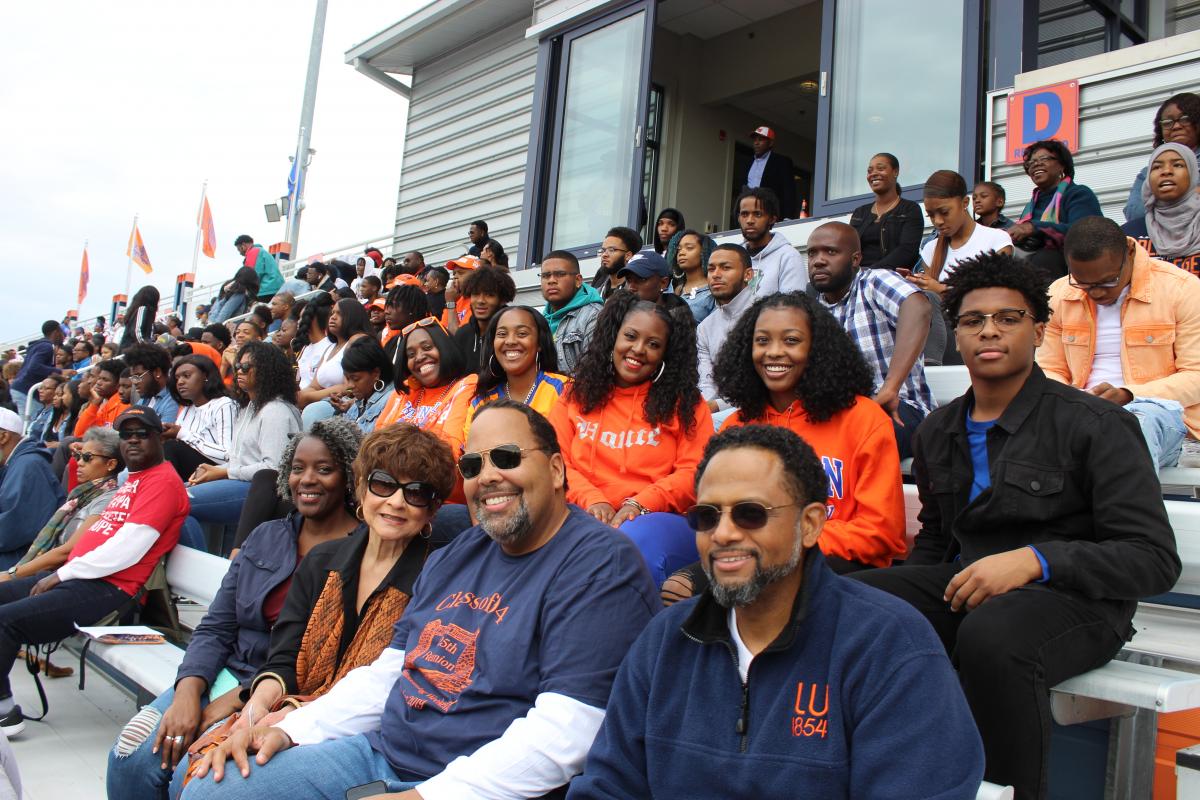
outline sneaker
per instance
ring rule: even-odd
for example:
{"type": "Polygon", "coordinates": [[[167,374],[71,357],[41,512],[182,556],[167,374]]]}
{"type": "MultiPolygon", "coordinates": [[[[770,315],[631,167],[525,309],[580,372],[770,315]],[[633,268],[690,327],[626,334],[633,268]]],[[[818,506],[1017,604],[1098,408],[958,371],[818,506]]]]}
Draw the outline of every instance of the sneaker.
{"type": "Polygon", "coordinates": [[[0,728],[6,736],[10,738],[19,734],[25,729],[25,721],[20,706],[16,705],[9,713],[0,718],[0,728]]]}
{"type": "Polygon", "coordinates": [[[1187,437],[1184,441],[1181,450],[1178,466],[1182,468],[1200,468],[1200,442],[1187,437]]]}

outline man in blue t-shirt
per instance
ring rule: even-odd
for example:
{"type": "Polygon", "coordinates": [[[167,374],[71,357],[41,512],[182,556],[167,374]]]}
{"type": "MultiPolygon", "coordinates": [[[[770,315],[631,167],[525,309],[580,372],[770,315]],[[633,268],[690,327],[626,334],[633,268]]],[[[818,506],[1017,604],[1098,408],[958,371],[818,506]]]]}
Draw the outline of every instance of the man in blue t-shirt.
{"type": "Polygon", "coordinates": [[[395,792],[406,800],[507,796],[539,797],[562,786],[579,773],[601,722],[618,665],[660,604],[649,573],[632,541],[565,502],[565,467],[553,429],[544,418],[519,402],[500,400],[482,407],[475,415],[459,466],[467,499],[479,523],[429,558],[389,647],[371,665],[352,671],[324,696],[288,715],[276,726],[239,731],[214,753],[211,777],[189,783],[184,798],[343,798],[347,788],[378,782],[377,792],[395,792]],[[224,769],[230,755],[240,769],[224,769]],[[251,768],[247,752],[259,753],[251,768]]]}

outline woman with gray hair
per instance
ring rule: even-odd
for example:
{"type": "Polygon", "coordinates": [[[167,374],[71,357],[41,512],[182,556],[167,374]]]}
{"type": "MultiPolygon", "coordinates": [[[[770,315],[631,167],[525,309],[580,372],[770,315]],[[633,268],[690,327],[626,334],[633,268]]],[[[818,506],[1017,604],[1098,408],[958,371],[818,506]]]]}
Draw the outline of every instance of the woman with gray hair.
{"type": "Polygon", "coordinates": [[[173,687],[135,715],[121,732],[110,755],[106,779],[109,798],[163,798],[179,795],[188,761],[186,755],[197,736],[241,709],[252,680],[267,659],[271,631],[282,611],[295,571],[312,549],[324,543],[343,540],[357,528],[353,465],[362,436],[357,426],[349,420],[334,418],[315,422],[310,431],[291,436],[278,467],[280,495],[295,505],[295,513],[258,526],[235,555],[216,597],[188,644],[173,687]]]}
{"type": "Polygon", "coordinates": [[[76,541],[76,533],[85,530],[98,519],[114,496],[118,488],[116,476],[123,468],[119,447],[119,437],[116,429],[92,427],[82,437],[82,448],[78,455],[78,484],[39,532],[26,553],[15,566],[0,574],[0,581],[4,581],[32,576],[44,571],[54,570],[65,564],[76,541]]]}

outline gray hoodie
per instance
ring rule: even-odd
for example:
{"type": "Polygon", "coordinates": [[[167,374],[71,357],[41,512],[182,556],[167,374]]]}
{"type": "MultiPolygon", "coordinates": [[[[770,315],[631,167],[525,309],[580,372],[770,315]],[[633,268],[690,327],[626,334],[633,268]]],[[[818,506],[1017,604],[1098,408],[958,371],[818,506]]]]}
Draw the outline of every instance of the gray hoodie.
{"type": "MultiPolygon", "coordinates": [[[[755,273],[752,286],[756,297],[763,297],[779,292],[804,291],[807,286],[807,274],[803,261],[795,248],[781,232],[773,231],[771,240],[761,253],[751,256],[755,273]]],[[[748,246],[744,240],[741,246],[748,246]]]]}

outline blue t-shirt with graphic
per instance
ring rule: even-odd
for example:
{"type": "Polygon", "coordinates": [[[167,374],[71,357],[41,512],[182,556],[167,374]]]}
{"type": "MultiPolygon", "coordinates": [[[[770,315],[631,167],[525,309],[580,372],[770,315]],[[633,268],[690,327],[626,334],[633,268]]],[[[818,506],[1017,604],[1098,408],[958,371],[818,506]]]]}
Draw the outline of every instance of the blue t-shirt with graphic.
{"type": "Polygon", "coordinates": [[[413,597],[397,626],[390,647],[405,650],[405,667],[387,699],[379,730],[368,735],[370,743],[401,774],[428,778],[441,772],[450,761],[500,737],[514,720],[527,715],[539,693],[556,692],[597,708],[605,708],[618,665],[661,603],[639,552],[631,540],[573,506],[562,527],[546,546],[520,557],[507,556],[479,526],[465,531],[450,545],[431,556],[416,583],[413,597]]]}

